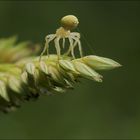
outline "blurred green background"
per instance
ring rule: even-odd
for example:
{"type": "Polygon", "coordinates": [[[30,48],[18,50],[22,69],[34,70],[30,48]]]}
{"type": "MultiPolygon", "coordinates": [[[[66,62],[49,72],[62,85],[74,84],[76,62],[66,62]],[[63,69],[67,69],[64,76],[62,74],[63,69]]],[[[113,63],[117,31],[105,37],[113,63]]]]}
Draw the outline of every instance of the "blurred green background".
{"type": "Polygon", "coordinates": [[[22,105],[22,108],[15,112],[7,115],[0,114],[0,139],[32,139],[38,138],[51,139],[78,139],[82,138],[89,139],[110,139],[117,138],[124,139],[122,138],[131,139],[140,138],[140,90],[139,77],[140,67],[139,63],[140,59],[140,1],[84,1],[24,1],[18,2],[14,1],[0,2],[0,37],[8,37],[12,35],[19,35],[19,41],[30,40],[44,44],[44,38],[46,34],[53,33],[59,26],[59,21],[62,16],[69,14],[75,14],[79,19],[80,23],[79,25],[80,31],[85,37],[91,47],[88,47],[86,41],[82,38],[82,44],[85,55],[94,54],[106,57],[111,58],[121,63],[124,67],[112,71],[102,72],[104,76],[104,83],[97,83],[87,80],[83,80],[81,84],[76,85],[75,89],[64,94],[53,96],[43,96],[38,101],[27,103],[22,105]]]}

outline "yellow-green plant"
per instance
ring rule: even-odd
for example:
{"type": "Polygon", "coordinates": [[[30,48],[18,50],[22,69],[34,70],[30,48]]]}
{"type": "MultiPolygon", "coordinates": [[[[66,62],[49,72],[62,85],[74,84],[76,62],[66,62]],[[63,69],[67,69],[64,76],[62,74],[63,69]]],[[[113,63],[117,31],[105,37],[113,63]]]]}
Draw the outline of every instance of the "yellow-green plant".
{"type": "MultiPolygon", "coordinates": [[[[39,51],[38,46],[33,44],[31,48],[29,42],[24,42],[16,45],[16,38],[14,37],[6,39],[1,39],[0,42],[0,102],[0,110],[4,112],[8,112],[14,110],[19,107],[21,103],[32,99],[36,99],[39,95],[46,94],[53,94],[62,93],[69,89],[73,89],[75,84],[82,78],[85,78],[93,80],[97,82],[102,82],[102,75],[96,72],[96,70],[110,70],[121,66],[120,64],[111,59],[98,56],[94,55],[86,56],[82,56],[81,44],[79,44],[80,38],[79,33],[70,33],[70,30],[77,26],[78,22],[76,18],[70,15],[70,21],[67,16],[61,20],[62,26],[59,31],[57,30],[55,35],[46,38],[46,43],[44,51],[41,53],[41,57],[37,55],[39,51]],[[61,54],[59,40],[62,38],[63,42],[66,38],[68,38],[70,42],[70,46],[67,52],[63,54],[61,54]],[[55,37],[55,45],[57,52],[56,54],[51,54],[43,55],[48,47],[49,42],[54,39],[55,37]],[[76,45],[78,45],[81,56],[80,58],[75,58],[74,49],[76,45]],[[73,19],[77,21],[73,24],[73,19]],[[69,56],[69,52],[71,52],[71,56],[69,56]]],[[[65,42],[62,43],[65,47],[65,42]]]]}

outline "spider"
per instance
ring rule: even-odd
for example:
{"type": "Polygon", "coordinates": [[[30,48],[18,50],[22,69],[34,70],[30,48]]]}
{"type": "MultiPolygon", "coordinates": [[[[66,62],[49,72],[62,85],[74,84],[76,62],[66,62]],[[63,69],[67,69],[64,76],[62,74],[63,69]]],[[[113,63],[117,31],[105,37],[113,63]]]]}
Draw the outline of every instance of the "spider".
{"type": "Polygon", "coordinates": [[[60,22],[61,22],[61,27],[57,29],[55,34],[50,34],[45,37],[45,42],[46,40],[45,46],[40,56],[40,60],[41,58],[41,57],[45,52],[47,49],[47,53],[49,56],[49,43],[54,40],[54,42],[58,58],[59,60],[61,55],[61,50],[60,44],[59,42],[61,38],[62,40],[62,46],[64,49],[65,45],[65,39],[67,38],[69,41],[69,48],[65,54],[65,55],[69,55],[71,52],[72,57],[75,58],[74,51],[74,49],[77,45],[79,48],[80,55],[82,58],[82,49],[80,39],[80,33],[76,32],[71,32],[71,30],[72,30],[78,26],[79,22],[76,16],[72,15],[67,15],[62,18],[60,22]]]}

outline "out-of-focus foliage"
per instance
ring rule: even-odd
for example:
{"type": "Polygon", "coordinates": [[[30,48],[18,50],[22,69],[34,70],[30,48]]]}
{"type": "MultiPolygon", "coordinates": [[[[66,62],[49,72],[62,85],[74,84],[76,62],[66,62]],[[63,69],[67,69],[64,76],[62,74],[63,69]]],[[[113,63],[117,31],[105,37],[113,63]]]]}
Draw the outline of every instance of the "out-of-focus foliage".
{"type": "Polygon", "coordinates": [[[9,38],[4,38],[0,39],[0,63],[10,63],[15,62],[19,60],[28,56],[35,55],[39,52],[40,48],[41,48],[40,45],[36,44],[34,44],[28,41],[19,43],[17,43],[17,38],[18,37],[14,36],[9,38]]]}

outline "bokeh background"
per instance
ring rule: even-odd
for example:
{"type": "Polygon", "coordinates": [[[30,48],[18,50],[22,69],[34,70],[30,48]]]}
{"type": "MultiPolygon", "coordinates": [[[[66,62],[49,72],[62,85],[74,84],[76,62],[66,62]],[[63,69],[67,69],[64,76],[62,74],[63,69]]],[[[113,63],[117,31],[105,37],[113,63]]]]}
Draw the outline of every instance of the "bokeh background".
{"type": "Polygon", "coordinates": [[[15,112],[7,115],[0,114],[0,139],[61,139],[110,139],[136,139],[140,138],[140,84],[139,80],[140,76],[140,15],[140,1],[59,1],[41,1],[13,1],[0,1],[0,37],[8,37],[12,35],[19,35],[19,41],[30,40],[34,42],[44,44],[44,38],[46,34],[53,33],[59,26],[59,21],[62,16],[69,14],[73,14],[77,16],[80,22],[79,27],[80,31],[86,39],[81,39],[85,55],[91,54],[95,54],[97,55],[111,58],[121,63],[123,67],[111,71],[101,72],[104,76],[104,83],[97,83],[88,80],[84,80],[79,84],[76,85],[75,90],[69,91],[67,93],[54,96],[41,97],[38,101],[23,104],[22,108],[15,112]]]}

